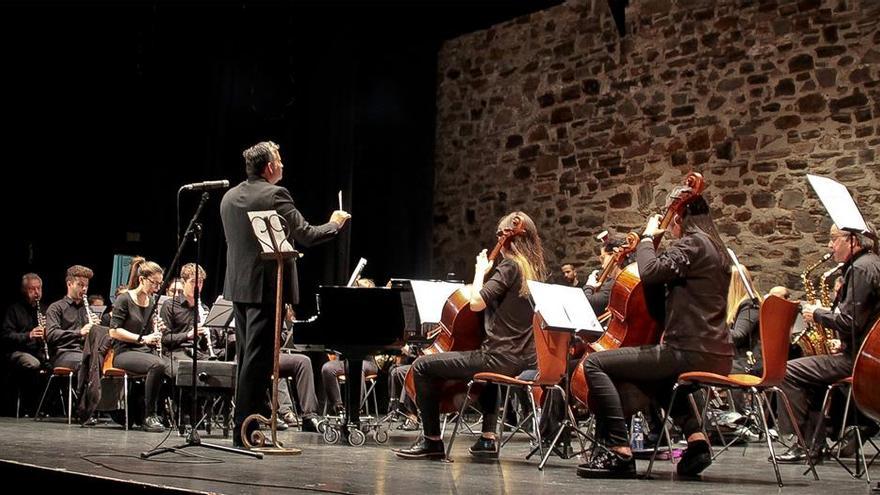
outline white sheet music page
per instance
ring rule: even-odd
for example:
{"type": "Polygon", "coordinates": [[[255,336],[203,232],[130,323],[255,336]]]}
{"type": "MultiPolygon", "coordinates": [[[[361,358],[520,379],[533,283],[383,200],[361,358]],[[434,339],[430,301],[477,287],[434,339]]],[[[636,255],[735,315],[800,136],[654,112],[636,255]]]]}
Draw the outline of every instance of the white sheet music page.
{"type": "Polygon", "coordinates": [[[845,186],[830,178],[808,174],[806,177],[837,227],[842,230],[854,230],[860,232],[868,232],[869,230],[855,202],[845,186]]]}
{"type": "Polygon", "coordinates": [[[420,319],[422,323],[439,323],[441,319],[444,306],[447,299],[456,291],[466,285],[463,284],[438,281],[432,281],[410,280],[413,290],[420,319]]]}
{"type": "Polygon", "coordinates": [[[269,254],[274,252],[272,240],[270,236],[274,237],[276,246],[278,246],[279,252],[294,252],[292,244],[287,240],[285,231],[281,222],[281,218],[274,209],[265,211],[254,211],[248,212],[248,216],[251,222],[252,228],[261,246],[263,253],[269,254]],[[265,223],[268,218],[268,225],[265,223]]]}
{"type": "Polygon", "coordinates": [[[601,334],[603,330],[584,293],[581,288],[553,284],[549,284],[533,281],[528,281],[528,286],[535,304],[535,310],[540,313],[546,323],[549,327],[579,331],[595,332],[601,334]]]}

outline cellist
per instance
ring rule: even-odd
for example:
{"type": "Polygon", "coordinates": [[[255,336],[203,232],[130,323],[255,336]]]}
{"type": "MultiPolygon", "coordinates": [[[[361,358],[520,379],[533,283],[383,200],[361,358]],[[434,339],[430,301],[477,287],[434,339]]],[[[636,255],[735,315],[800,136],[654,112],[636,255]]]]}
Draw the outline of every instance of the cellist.
{"type": "MultiPolygon", "coordinates": [[[[578,475],[587,478],[635,478],[636,472],[621,401],[615,382],[636,382],[644,390],[654,390],[665,405],[668,401],[672,385],[680,373],[691,371],[703,371],[726,374],[731,370],[733,348],[726,323],[726,293],[730,275],[730,263],[723,243],[713,223],[708,205],[702,197],[698,196],[687,202],[684,209],[674,213],[669,228],[675,240],[663,251],[656,252],[654,238],[662,233],[659,215],[651,216],[636,249],[636,260],[640,279],[645,285],[666,284],[665,332],[660,344],[623,348],[591,353],[584,365],[589,391],[590,408],[595,415],[597,441],[606,447],[596,450],[588,462],[578,467],[578,475]]],[[[684,475],[696,475],[711,464],[711,452],[706,437],[701,433],[699,420],[688,407],[686,394],[680,394],[671,414],[687,436],[688,448],[678,464],[678,473],[684,475]]],[[[669,196],[673,201],[683,191],[679,188],[669,196]]]]}
{"type": "MultiPolygon", "coordinates": [[[[501,258],[494,267],[484,250],[477,256],[473,284],[465,288],[471,311],[483,311],[485,334],[479,350],[445,352],[421,356],[411,365],[415,380],[416,402],[422,418],[423,434],[411,447],[394,451],[400,457],[409,459],[428,458],[441,458],[445,455],[440,422],[440,384],[446,380],[467,380],[479,372],[495,372],[515,376],[524,370],[537,366],[532,330],[533,309],[529,299],[527,280],[543,281],[547,276],[541,240],[533,220],[525,213],[517,211],[504,216],[498,224],[497,236],[502,239],[501,258]]],[[[497,418],[498,386],[487,386],[480,393],[480,402],[483,412],[482,435],[470,449],[472,455],[480,457],[497,457],[498,449],[494,434],[497,418]]]]}

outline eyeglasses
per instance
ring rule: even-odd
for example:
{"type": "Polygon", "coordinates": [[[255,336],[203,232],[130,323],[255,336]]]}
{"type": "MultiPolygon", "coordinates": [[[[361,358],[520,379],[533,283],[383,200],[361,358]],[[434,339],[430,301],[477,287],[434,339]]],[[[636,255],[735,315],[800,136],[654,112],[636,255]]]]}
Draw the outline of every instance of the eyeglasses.
{"type": "Polygon", "coordinates": [[[154,286],[161,286],[162,282],[162,280],[161,279],[157,281],[158,280],[148,279],[150,278],[145,278],[145,280],[154,286]]]}

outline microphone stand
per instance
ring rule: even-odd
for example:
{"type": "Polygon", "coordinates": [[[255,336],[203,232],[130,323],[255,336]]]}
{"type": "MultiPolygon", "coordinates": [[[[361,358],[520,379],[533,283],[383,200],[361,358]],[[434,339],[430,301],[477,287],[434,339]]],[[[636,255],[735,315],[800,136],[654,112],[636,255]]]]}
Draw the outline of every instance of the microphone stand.
{"type": "MultiPolygon", "coordinates": [[[[197,379],[198,373],[197,369],[200,335],[198,331],[200,294],[199,286],[198,269],[200,261],[201,247],[200,239],[202,231],[202,225],[196,221],[209,197],[209,192],[203,192],[198,206],[178,246],[177,252],[169,268],[169,273],[175,273],[179,260],[188,240],[192,238],[196,253],[195,260],[196,266],[194,283],[193,326],[194,333],[193,340],[192,374],[191,389],[192,398],[191,405],[190,423],[187,428],[184,444],[172,447],[161,447],[139,454],[143,460],[163,453],[179,451],[188,447],[197,446],[232,453],[247,455],[259,459],[263,458],[263,453],[202,442],[197,431],[196,423],[198,396],[197,379]]],[[[162,286],[161,291],[165,291],[169,278],[162,286]]],[[[152,310],[156,311],[157,303],[152,310]]],[[[151,321],[150,317],[146,321],[151,321]]]]}

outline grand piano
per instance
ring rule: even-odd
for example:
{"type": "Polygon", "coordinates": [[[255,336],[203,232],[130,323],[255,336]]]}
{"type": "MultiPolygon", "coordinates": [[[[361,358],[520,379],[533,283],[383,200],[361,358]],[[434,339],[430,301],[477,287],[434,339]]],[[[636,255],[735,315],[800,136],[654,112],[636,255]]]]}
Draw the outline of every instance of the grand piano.
{"type": "Polygon", "coordinates": [[[341,353],[346,362],[346,374],[349,378],[345,401],[346,411],[346,422],[343,426],[343,432],[347,435],[349,425],[360,427],[359,409],[361,392],[359,380],[350,377],[359,377],[362,372],[362,362],[365,357],[374,354],[398,354],[403,345],[421,334],[411,289],[404,284],[397,284],[391,287],[362,288],[334,286],[320,286],[316,296],[318,315],[308,320],[294,322],[292,338],[295,345],[320,345],[327,349],[341,353]]]}

